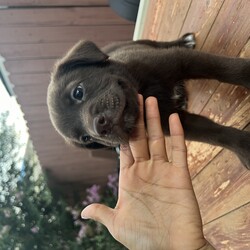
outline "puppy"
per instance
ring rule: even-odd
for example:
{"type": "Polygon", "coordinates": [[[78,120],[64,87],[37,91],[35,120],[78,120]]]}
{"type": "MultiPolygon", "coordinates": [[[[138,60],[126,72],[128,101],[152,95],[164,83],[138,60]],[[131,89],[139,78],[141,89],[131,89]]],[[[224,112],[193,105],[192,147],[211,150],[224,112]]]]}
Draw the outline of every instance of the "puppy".
{"type": "Polygon", "coordinates": [[[170,42],[160,42],[144,40],[117,43],[108,46],[101,50],[91,41],[80,41],[61,59],[57,62],[51,76],[51,81],[48,88],[48,107],[51,120],[57,131],[68,141],[77,146],[91,148],[98,148],[108,146],[114,147],[122,143],[126,143],[137,122],[138,110],[137,93],[143,94],[145,100],[149,96],[155,96],[158,101],[164,133],[169,134],[168,117],[173,112],[179,113],[185,132],[186,139],[203,142],[224,147],[235,152],[246,167],[250,170],[250,133],[217,124],[202,116],[186,112],[187,97],[184,85],[185,79],[213,79],[250,88],[250,59],[222,57],[193,50],[195,43],[195,37],[191,33],[185,35],[178,40],[170,42]]]}

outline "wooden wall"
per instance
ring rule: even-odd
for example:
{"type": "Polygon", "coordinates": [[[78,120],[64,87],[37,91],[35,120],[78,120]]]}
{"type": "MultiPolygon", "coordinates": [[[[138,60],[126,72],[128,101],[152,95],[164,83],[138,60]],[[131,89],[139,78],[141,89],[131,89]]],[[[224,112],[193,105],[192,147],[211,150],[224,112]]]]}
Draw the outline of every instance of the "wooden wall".
{"type": "Polygon", "coordinates": [[[133,35],[134,24],[120,18],[110,9],[106,0],[56,0],[52,1],[46,0],[0,0],[0,53],[5,59],[5,67],[10,74],[9,78],[14,85],[14,91],[27,120],[30,134],[41,163],[42,167],[47,170],[56,182],[61,184],[70,192],[76,191],[75,184],[83,190],[83,185],[89,185],[95,183],[104,183],[107,179],[107,174],[116,170],[117,162],[116,154],[112,152],[102,152],[96,153],[94,158],[91,152],[77,149],[67,146],[54,130],[49,119],[46,103],[46,92],[50,77],[50,72],[55,60],[62,56],[68,49],[80,39],[87,39],[95,41],[98,45],[102,46],[112,41],[121,40],[131,40],[133,35]]]}
{"type": "MultiPolygon", "coordinates": [[[[188,142],[188,160],[196,194],[200,205],[206,236],[217,249],[240,249],[245,250],[250,249],[250,171],[246,170],[236,156],[228,150],[200,143],[188,142]]],[[[250,0],[184,0],[171,0],[165,1],[157,0],[149,2],[149,6],[146,15],[142,38],[147,38],[155,40],[170,40],[175,39],[187,32],[195,32],[197,39],[197,49],[208,52],[224,55],[250,58],[250,0]]],[[[197,80],[188,82],[187,87],[189,91],[189,111],[200,114],[212,119],[218,123],[250,131],[250,91],[244,88],[214,81],[197,80]]]]}

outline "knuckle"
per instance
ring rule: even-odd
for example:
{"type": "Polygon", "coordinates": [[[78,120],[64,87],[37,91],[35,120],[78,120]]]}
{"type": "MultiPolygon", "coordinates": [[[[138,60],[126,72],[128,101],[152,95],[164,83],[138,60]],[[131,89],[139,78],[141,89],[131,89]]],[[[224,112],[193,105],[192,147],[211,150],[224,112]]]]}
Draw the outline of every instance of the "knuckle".
{"type": "Polygon", "coordinates": [[[153,135],[149,135],[149,140],[151,140],[153,142],[161,141],[164,140],[164,136],[161,134],[151,134],[153,135]]]}
{"type": "Polygon", "coordinates": [[[163,155],[159,154],[152,154],[151,157],[154,162],[164,161],[165,159],[163,155]]]}
{"type": "Polygon", "coordinates": [[[171,149],[172,147],[172,151],[178,152],[185,153],[187,152],[185,147],[178,146],[176,145],[172,145],[171,149]]]}

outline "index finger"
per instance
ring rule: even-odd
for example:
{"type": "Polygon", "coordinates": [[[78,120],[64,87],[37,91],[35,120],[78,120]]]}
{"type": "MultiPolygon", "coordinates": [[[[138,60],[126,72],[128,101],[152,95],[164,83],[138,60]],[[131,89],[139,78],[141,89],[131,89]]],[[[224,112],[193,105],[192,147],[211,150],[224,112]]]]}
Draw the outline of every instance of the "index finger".
{"type": "Polygon", "coordinates": [[[172,114],[171,114],[169,118],[169,123],[171,140],[172,154],[172,162],[174,166],[179,167],[183,167],[187,168],[187,151],[185,143],[184,134],[183,128],[179,118],[179,115],[176,113],[172,114]]]}
{"type": "Polygon", "coordinates": [[[129,140],[129,144],[134,160],[138,162],[147,160],[149,159],[148,144],[145,126],[144,121],[144,108],[143,97],[142,95],[138,95],[139,107],[139,117],[136,128],[133,135],[131,136],[129,140]]]}
{"type": "Polygon", "coordinates": [[[162,160],[167,161],[167,157],[165,144],[165,140],[164,135],[162,129],[160,116],[157,99],[154,97],[148,97],[146,100],[146,116],[148,135],[148,139],[150,155],[153,160],[162,160]]]}

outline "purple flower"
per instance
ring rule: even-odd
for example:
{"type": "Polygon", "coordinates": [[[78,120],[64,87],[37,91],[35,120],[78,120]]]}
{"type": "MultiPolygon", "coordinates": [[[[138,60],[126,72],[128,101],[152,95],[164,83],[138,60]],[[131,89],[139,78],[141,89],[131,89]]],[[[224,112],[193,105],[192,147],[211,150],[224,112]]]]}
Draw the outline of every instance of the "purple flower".
{"type": "Polygon", "coordinates": [[[92,203],[96,203],[100,202],[101,199],[100,194],[100,186],[95,184],[91,187],[87,189],[86,190],[87,195],[85,200],[81,203],[85,206],[88,205],[92,203]]]}
{"type": "Polygon", "coordinates": [[[83,223],[82,223],[81,227],[78,233],[78,237],[77,235],[76,239],[79,245],[80,244],[82,243],[82,240],[85,236],[86,238],[87,228],[88,230],[88,225],[87,225],[83,223]]]}
{"type": "Polygon", "coordinates": [[[30,229],[31,231],[31,232],[35,234],[39,232],[39,227],[38,226],[34,226],[30,229]]]}
{"type": "Polygon", "coordinates": [[[80,229],[78,233],[78,237],[81,239],[85,237],[86,236],[87,226],[86,224],[82,224],[80,229]]]}
{"type": "Polygon", "coordinates": [[[78,219],[79,220],[75,220],[74,223],[75,226],[80,226],[84,223],[78,219]]]}
{"type": "Polygon", "coordinates": [[[118,174],[116,173],[114,174],[112,174],[108,175],[108,181],[107,185],[112,191],[115,197],[116,195],[117,197],[118,187],[118,174]]]}
{"type": "Polygon", "coordinates": [[[3,212],[4,212],[4,216],[7,218],[10,218],[11,216],[11,211],[8,209],[4,209],[3,212]]]}
{"type": "Polygon", "coordinates": [[[81,213],[77,210],[73,209],[70,211],[72,215],[74,220],[77,220],[79,218],[80,214],[81,213]]]}

